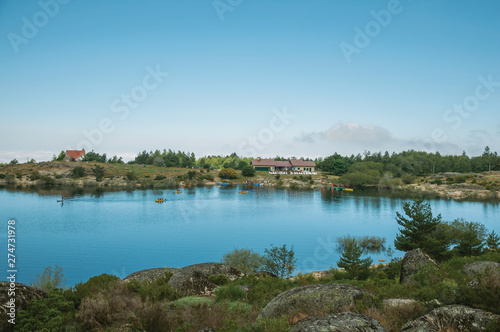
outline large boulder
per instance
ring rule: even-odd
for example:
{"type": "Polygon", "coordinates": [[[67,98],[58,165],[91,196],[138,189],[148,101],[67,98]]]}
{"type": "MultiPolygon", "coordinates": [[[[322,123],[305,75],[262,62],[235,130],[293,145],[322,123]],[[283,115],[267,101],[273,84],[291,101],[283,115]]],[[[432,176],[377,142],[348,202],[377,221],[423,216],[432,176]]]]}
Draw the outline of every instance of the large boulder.
{"type": "Polygon", "coordinates": [[[438,308],[423,316],[404,325],[401,330],[403,332],[418,332],[441,331],[464,331],[475,332],[484,331],[489,323],[496,320],[500,325],[500,315],[496,315],[492,313],[478,309],[476,309],[461,305],[449,305],[438,308]]]}
{"type": "Polygon", "coordinates": [[[412,281],[412,277],[417,273],[422,270],[427,270],[431,265],[438,269],[440,268],[439,264],[433,259],[428,255],[420,249],[415,249],[406,253],[403,259],[401,268],[400,279],[400,283],[409,283],[412,281]]]}
{"type": "Polygon", "coordinates": [[[41,290],[28,286],[24,284],[15,282],[13,284],[7,281],[0,281],[0,314],[2,318],[0,321],[0,331],[11,331],[14,326],[7,321],[11,318],[7,314],[11,312],[10,300],[14,297],[9,296],[9,292],[15,292],[15,311],[26,309],[30,301],[34,299],[39,299],[47,296],[47,293],[41,290]]]}
{"type": "Polygon", "coordinates": [[[475,277],[479,274],[481,274],[485,273],[487,269],[489,269],[493,272],[500,272],[500,263],[499,263],[492,261],[477,261],[465,265],[462,270],[464,274],[469,275],[475,277]]]}
{"type": "Polygon", "coordinates": [[[284,316],[288,318],[290,322],[296,322],[309,316],[323,315],[341,312],[353,307],[356,301],[371,293],[361,288],[355,286],[343,284],[313,284],[294,288],[280,294],[270,301],[258,316],[262,318],[276,318],[284,316]]]}
{"type": "Polygon", "coordinates": [[[168,282],[171,287],[179,292],[182,296],[192,296],[190,295],[199,296],[208,296],[212,295],[212,292],[217,286],[208,280],[208,277],[204,274],[198,271],[189,269],[182,269],[173,275],[168,282]]]}
{"type": "Polygon", "coordinates": [[[187,269],[199,271],[207,276],[214,275],[224,275],[232,281],[240,278],[244,276],[244,274],[238,270],[228,265],[221,263],[211,262],[209,263],[204,263],[196,264],[184,267],[182,270],[187,269]]]}
{"type": "Polygon", "coordinates": [[[150,282],[156,279],[164,276],[166,272],[169,272],[173,274],[174,274],[181,270],[178,268],[169,268],[166,267],[162,268],[155,268],[147,269],[135,272],[129,275],[122,280],[127,281],[129,281],[135,279],[141,282],[145,281],[149,281],[150,282]]]}
{"type": "Polygon", "coordinates": [[[359,331],[368,332],[374,331],[381,332],[388,332],[377,320],[361,314],[350,312],[341,312],[343,313],[333,314],[326,316],[317,317],[311,316],[300,321],[289,330],[292,332],[345,332],[361,332],[359,331]]]}

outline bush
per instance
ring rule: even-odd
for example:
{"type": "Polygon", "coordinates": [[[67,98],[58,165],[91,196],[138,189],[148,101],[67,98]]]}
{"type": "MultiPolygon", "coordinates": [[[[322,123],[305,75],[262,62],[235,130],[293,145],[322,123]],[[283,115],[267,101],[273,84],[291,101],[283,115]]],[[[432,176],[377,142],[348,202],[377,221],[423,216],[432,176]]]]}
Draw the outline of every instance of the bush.
{"type": "Polygon", "coordinates": [[[153,179],[156,181],[158,181],[166,179],[166,176],[164,175],[155,175],[157,176],[153,179]]]}
{"type": "Polygon", "coordinates": [[[14,159],[10,161],[9,164],[12,165],[17,165],[19,163],[17,159],[14,159]]]}
{"type": "Polygon", "coordinates": [[[358,245],[356,241],[352,241],[347,243],[345,248],[337,265],[339,268],[344,268],[346,272],[350,275],[352,279],[366,279],[370,273],[369,268],[372,262],[371,258],[362,259],[360,258],[363,252],[362,246],[358,245]]]}
{"type": "Polygon", "coordinates": [[[294,257],[293,245],[290,250],[286,250],[286,244],[281,247],[276,247],[271,244],[271,249],[264,249],[265,255],[263,258],[263,269],[274,274],[281,278],[289,277],[295,269],[297,260],[294,257]]]}
{"type": "Polygon", "coordinates": [[[245,298],[246,293],[243,289],[233,284],[230,284],[230,285],[219,287],[214,290],[214,293],[216,297],[217,301],[225,300],[234,301],[240,300],[245,298]]]}
{"type": "Polygon", "coordinates": [[[55,184],[55,180],[50,176],[42,176],[37,182],[36,184],[39,186],[43,186],[47,187],[54,186],[55,184]]]}
{"type": "Polygon", "coordinates": [[[34,173],[33,171],[29,177],[30,181],[34,181],[40,179],[41,177],[40,173],[38,171],[34,171],[34,173]]]}
{"type": "Polygon", "coordinates": [[[403,183],[407,184],[411,184],[415,181],[416,177],[415,176],[411,174],[406,173],[402,175],[401,180],[403,183]]]}
{"type": "Polygon", "coordinates": [[[61,286],[65,283],[64,275],[62,272],[63,268],[56,264],[53,270],[51,266],[47,266],[41,274],[40,273],[35,276],[30,283],[31,286],[38,289],[48,292],[52,291],[61,286]]]}
{"type": "Polygon", "coordinates": [[[74,330],[66,327],[71,324],[75,310],[72,302],[66,300],[61,292],[54,291],[49,294],[47,298],[33,299],[27,306],[26,310],[20,310],[17,317],[16,324],[16,331],[24,331],[28,332],[35,331],[69,331],[74,330]]]}
{"type": "Polygon", "coordinates": [[[104,274],[90,278],[86,283],[80,283],[75,286],[74,291],[78,298],[81,299],[85,297],[90,297],[99,292],[105,290],[109,288],[120,280],[120,278],[116,276],[107,274],[104,274]]]}
{"type": "Polygon", "coordinates": [[[231,281],[230,280],[227,276],[223,275],[210,275],[208,278],[210,282],[211,282],[219,286],[222,286],[227,284],[231,281]]]}
{"type": "Polygon", "coordinates": [[[22,179],[23,178],[23,174],[21,173],[16,173],[16,177],[19,179],[22,179]]]}
{"type": "Polygon", "coordinates": [[[253,177],[255,174],[255,170],[252,166],[248,165],[247,165],[242,168],[242,175],[248,177],[253,177]]]}
{"type": "Polygon", "coordinates": [[[224,168],[226,169],[222,169],[219,173],[219,177],[222,179],[236,179],[237,177],[237,171],[231,168],[224,168]]]}
{"type": "Polygon", "coordinates": [[[259,269],[262,265],[262,256],[251,249],[236,249],[224,254],[222,259],[222,263],[226,264],[246,274],[249,274],[259,269]]]}
{"type": "Polygon", "coordinates": [[[135,279],[132,280],[127,283],[127,289],[141,296],[142,300],[144,301],[147,299],[154,302],[159,301],[166,300],[170,301],[175,300],[181,297],[179,293],[169,286],[168,282],[173,274],[170,272],[165,272],[165,276],[157,278],[150,282],[146,280],[147,281],[140,282],[135,279]]]}
{"type": "Polygon", "coordinates": [[[125,175],[127,179],[128,180],[132,181],[137,180],[138,177],[132,172],[130,171],[125,174],[125,175]]]}
{"type": "Polygon", "coordinates": [[[5,179],[6,175],[5,173],[0,173],[0,179],[5,179]]]}
{"type": "Polygon", "coordinates": [[[85,175],[85,171],[84,167],[80,166],[76,166],[78,167],[73,168],[71,177],[74,178],[80,178],[84,176],[85,175]]]}

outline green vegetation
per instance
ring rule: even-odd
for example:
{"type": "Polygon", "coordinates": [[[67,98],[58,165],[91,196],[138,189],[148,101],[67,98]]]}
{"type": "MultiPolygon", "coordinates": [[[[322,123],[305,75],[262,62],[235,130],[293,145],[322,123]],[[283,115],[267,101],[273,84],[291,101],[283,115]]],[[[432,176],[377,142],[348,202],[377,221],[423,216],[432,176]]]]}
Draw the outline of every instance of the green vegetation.
{"type": "Polygon", "coordinates": [[[486,240],[486,244],[490,250],[498,250],[500,246],[500,236],[493,231],[488,235],[488,236],[486,240]]]}
{"type": "Polygon", "coordinates": [[[226,169],[222,169],[219,173],[219,177],[222,179],[236,179],[238,176],[236,170],[235,170],[231,168],[224,168],[226,169]]]}
{"type": "Polygon", "coordinates": [[[252,177],[254,176],[256,172],[254,168],[250,165],[245,165],[242,169],[242,175],[246,177],[252,177]]]}
{"type": "Polygon", "coordinates": [[[403,228],[399,228],[399,233],[394,242],[396,249],[403,251],[408,251],[419,248],[433,257],[438,259],[442,258],[447,249],[448,243],[446,237],[442,234],[438,234],[438,227],[441,223],[441,214],[434,218],[429,204],[423,203],[423,199],[417,199],[412,203],[406,202],[403,206],[403,210],[405,211],[406,217],[396,211],[396,221],[403,228]]]}
{"type": "Polygon", "coordinates": [[[91,169],[95,176],[97,182],[99,182],[103,180],[105,172],[105,168],[102,166],[98,165],[94,165],[95,167],[91,169]]]}
{"type": "Polygon", "coordinates": [[[33,287],[44,291],[49,292],[62,286],[65,282],[64,275],[62,272],[62,267],[55,265],[53,270],[51,266],[46,267],[43,272],[36,275],[30,284],[33,287]]]}
{"type": "Polygon", "coordinates": [[[344,268],[349,275],[352,279],[366,279],[369,275],[369,268],[372,263],[372,259],[370,258],[360,259],[363,252],[363,248],[354,241],[348,241],[345,246],[340,259],[337,263],[337,267],[344,268]]]}
{"type": "Polygon", "coordinates": [[[229,265],[246,274],[249,274],[260,269],[262,265],[262,256],[251,249],[236,249],[236,248],[231,251],[224,254],[222,259],[222,263],[229,265]]]}
{"type": "Polygon", "coordinates": [[[294,258],[295,253],[292,246],[290,250],[286,249],[286,243],[281,247],[276,247],[271,244],[271,249],[264,249],[265,254],[262,260],[262,265],[264,270],[272,273],[281,278],[290,277],[296,267],[297,259],[294,258]]]}
{"type": "Polygon", "coordinates": [[[71,177],[74,178],[80,178],[84,176],[85,174],[85,168],[81,166],[76,166],[78,167],[73,168],[71,177]]]}

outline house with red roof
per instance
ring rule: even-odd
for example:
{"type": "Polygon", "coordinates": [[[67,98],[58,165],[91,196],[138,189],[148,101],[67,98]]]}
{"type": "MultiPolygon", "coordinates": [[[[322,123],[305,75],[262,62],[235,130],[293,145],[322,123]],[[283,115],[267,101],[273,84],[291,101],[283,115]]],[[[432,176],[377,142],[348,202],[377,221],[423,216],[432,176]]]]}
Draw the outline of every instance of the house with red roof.
{"type": "Polygon", "coordinates": [[[73,159],[77,161],[80,161],[86,156],[85,149],[81,149],[83,150],[66,150],[66,156],[64,159],[65,161],[69,161],[73,159]]]}
{"type": "Polygon", "coordinates": [[[263,159],[257,158],[256,160],[252,160],[251,164],[256,171],[282,172],[315,172],[316,164],[312,161],[306,161],[299,159],[291,159],[287,161],[277,161],[273,159],[263,159]]]}

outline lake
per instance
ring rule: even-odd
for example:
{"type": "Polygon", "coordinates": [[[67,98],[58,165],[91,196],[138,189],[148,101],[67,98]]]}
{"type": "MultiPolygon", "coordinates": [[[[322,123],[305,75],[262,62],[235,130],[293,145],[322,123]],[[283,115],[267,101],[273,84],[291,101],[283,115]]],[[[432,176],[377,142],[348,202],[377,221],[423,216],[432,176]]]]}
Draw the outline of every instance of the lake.
{"type": "MultiPolygon", "coordinates": [[[[354,236],[373,235],[385,237],[388,245],[392,245],[398,230],[394,212],[401,211],[408,198],[382,196],[376,193],[366,192],[295,191],[260,187],[249,189],[248,194],[238,194],[242,188],[222,187],[184,188],[180,194],[173,190],[139,190],[75,195],[63,205],[57,202],[60,196],[29,192],[0,190],[0,217],[4,225],[0,245],[7,257],[7,220],[16,220],[16,247],[17,281],[28,284],[33,277],[47,266],[62,266],[68,287],[102,273],[114,274],[122,278],[135,271],[157,267],[180,267],[203,262],[220,261],[223,254],[235,248],[251,248],[262,254],[271,244],[293,246],[298,260],[296,273],[330,269],[339,260],[339,254],[335,250],[335,238],[349,234],[354,236]],[[153,201],[161,196],[166,199],[165,203],[157,204],[153,201]]],[[[484,223],[488,229],[500,233],[500,204],[489,202],[464,202],[441,199],[429,199],[434,215],[441,213],[444,221],[459,218],[484,223]]],[[[373,254],[373,260],[388,259],[385,254],[373,254]]],[[[5,259],[5,270],[3,280],[7,277],[7,259],[5,259]]],[[[403,256],[402,252],[396,252],[395,256],[403,256]]]]}

